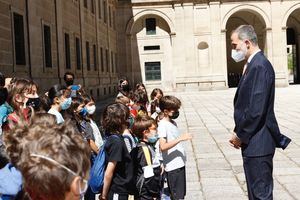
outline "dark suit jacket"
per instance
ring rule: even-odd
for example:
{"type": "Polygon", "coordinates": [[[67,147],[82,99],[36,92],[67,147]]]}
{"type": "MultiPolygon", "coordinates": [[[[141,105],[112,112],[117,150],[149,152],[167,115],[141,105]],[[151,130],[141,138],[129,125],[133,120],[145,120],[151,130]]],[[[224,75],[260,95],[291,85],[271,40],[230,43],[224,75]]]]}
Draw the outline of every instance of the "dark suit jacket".
{"type": "Polygon", "coordinates": [[[250,157],[262,156],[272,154],[275,152],[275,147],[280,147],[284,150],[291,141],[288,137],[281,134],[275,117],[274,110],[275,82],[275,74],[272,65],[265,57],[262,52],[258,52],[248,64],[245,72],[240,81],[234,100],[234,112],[235,128],[234,130],[242,142],[242,152],[243,156],[250,157]]]}

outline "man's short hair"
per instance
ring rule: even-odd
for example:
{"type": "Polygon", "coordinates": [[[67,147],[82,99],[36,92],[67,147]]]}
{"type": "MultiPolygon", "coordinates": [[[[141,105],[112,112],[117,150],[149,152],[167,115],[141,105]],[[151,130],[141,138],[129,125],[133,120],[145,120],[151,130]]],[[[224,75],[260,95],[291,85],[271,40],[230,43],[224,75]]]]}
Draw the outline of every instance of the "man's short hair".
{"type": "Polygon", "coordinates": [[[66,82],[67,78],[68,75],[72,76],[73,79],[75,79],[75,75],[71,72],[66,72],[64,75],[64,79],[66,82]]]}
{"type": "Polygon", "coordinates": [[[159,107],[163,113],[164,110],[178,110],[181,106],[181,102],[177,97],[173,96],[164,96],[160,99],[159,103],[159,107]]]}
{"type": "Polygon", "coordinates": [[[251,41],[252,44],[257,45],[258,45],[258,40],[257,35],[255,31],[253,26],[251,25],[242,25],[240,26],[233,31],[232,34],[235,33],[239,34],[238,35],[238,38],[241,40],[246,40],[246,39],[250,41],[251,41]]]}

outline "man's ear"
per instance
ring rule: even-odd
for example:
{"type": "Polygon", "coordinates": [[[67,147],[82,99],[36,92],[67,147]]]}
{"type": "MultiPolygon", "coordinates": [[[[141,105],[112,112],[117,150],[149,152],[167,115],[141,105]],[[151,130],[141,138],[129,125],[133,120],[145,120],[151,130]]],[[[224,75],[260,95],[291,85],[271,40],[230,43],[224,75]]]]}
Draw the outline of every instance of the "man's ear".
{"type": "Polygon", "coordinates": [[[71,184],[70,189],[71,193],[73,193],[73,195],[78,196],[80,195],[80,185],[81,187],[80,183],[81,179],[79,176],[76,176],[73,180],[71,184]]]}
{"type": "Polygon", "coordinates": [[[245,40],[245,42],[248,50],[250,48],[251,42],[249,40],[245,40]]]}

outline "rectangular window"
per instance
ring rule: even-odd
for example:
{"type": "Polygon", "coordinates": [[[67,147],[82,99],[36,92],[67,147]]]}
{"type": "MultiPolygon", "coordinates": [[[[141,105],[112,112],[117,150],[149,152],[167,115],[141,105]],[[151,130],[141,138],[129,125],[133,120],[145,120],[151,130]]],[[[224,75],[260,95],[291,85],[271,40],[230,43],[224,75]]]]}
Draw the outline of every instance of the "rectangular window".
{"type": "Polygon", "coordinates": [[[153,46],[144,46],[144,51],[155,50],[160,50],[160,46],[159,45],[155,45],[153,46]]]}
{"type": "Polygon", "coordinates": [[[161,63],[159,62],[145,62],[145,73],[146,81],[154,81],[161,80],[161,63]]]}
{"type": "Polygon", "coordinates": [[[98,11],[99,9],[98,13],[99,11],[98,15],[99,13],[98,18],[101,19],[102,18],[101,14],[102,16],[102,1],[100,0],[98,2],[98,11]]]}
{"type": "Polygon", "coordinates": [[[115,53],[115,70],[116,74],[118,71],[117,64],[118,62],[117,57],[117,53],[115,53]]]}
{"type": "Polygon", "coordinates": [[[94,0],[91,0],[91,11],[94,15],[95,11],[94,0]]]}
{"type": "Polygon", "coordinates": [[[84,7],[87,8],[88,6],[88,4],[87,0],[84,0],[84,7]]]}
{"type": "Polygon", "coordinates": [[[111,6],[109,6],[109,26],[112,27],[112,21],[111,10],[111,6]]]}
{"type": "Polygon", "coordinates": [[[90,55],[89,42],[86,42],[86,54],[87,66],[87,70],[90,71],[90,55]]]}
{"type": "Polygon", "coordinates": [[[106,0],[103,1],[104,17],[104,23],[108,22],[107,21],[107,5],[106,0]]]}
{"type": "Polygon", "coordinates": [[[107,48],[106,51],[106,64],[107,72],[111,72],[109,70],[109,53],[107,48]]]}
{"type": "Polygon", "coordinates": [[[78,38],[77,37],[75,42],[76,44],[76,66],[79,71],[81,68],[81,52],[80,43],[80,39],[78,38]]]}
{"type": "Polygon", "coordinates": [[[111,63],[112,73],[114,73],[114,59],[113,61],[114,55],[113,57],[113,52],[111,52],[111,63]]]}
{"type": "Polygon", "coordinates": [[[51,43],[51,35],[50,26],[45,25],[43,26],[44,36],[44,53],[45,63],[45,67],[50,67],[51,69],[52,65],[52,60],[51,43]]]}
{"type": "Polygon", "coordinates": [[[146,34],[149,35],[155,35],[156,33],[156,19],[154,18],[147,18],[146,21],[146,34]]]}
{"type": "Polygon", "coordinates": [[[101,71],[103,72],[104,71],[104,67],[103,56],[103,49],[101,46],[100,50],[101,56],[100,54],[101,58],[101,71]]]}
{"type": "Polygon", "coordinates": [[[115,13],[117,12],[113,11],[113,28],[116,29],[116,14],[115,13]]]}
{"type": "Polygon", "coordinates": [[[16,13],[13,14],[14,26],[14,34],[15,52],[15,61],[17,65],[26,65],[25,48],[25,44],[24,27],[23,16],[16,13]]]}
{"type": "Polygon", "coordinates": [[[96,45],[93,45],[93,49],[94,63],[94,69],[96,72],[98,67],[97,66],[97,52],[96,45]]]}
{"type": "Polygon", "coordinates": [[[70,50],[70,41],[69,34],[65,33],[65,59],[66,69],[71,69],[71,65],[70,50]]]}

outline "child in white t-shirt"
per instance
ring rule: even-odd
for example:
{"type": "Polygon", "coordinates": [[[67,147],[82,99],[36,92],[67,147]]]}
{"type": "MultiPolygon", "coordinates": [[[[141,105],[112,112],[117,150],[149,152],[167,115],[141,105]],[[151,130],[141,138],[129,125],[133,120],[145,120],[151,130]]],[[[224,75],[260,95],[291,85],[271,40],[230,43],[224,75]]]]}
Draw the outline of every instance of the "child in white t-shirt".
{"type": "Polygon", "coordinates": [[[171,199],[177,200],[180,199],[184,199],[186,192],[186,178],[185,169],[186,155],[183,146],[180,142],[191,139],[192,137],[189,133],[181,134],[179,132],[177,125],[174,120],[179,116],[179,110],[181,103],[179,99],[173,96],[165,96],[160,99],[159,106],[164,115],[160,121],[158,125],[158,131],[160,146],[162,152],[163,162],[165,167],[165,171],[167,176],[168,186],[171,195],[171,199]]]}

